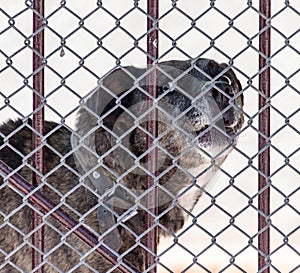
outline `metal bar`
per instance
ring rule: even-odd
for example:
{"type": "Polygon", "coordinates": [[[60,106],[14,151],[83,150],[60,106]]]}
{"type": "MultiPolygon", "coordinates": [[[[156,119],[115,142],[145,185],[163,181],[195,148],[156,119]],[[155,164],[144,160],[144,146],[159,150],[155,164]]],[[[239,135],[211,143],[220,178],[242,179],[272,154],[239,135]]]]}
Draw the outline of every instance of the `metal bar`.
{"type": "MultiPolygon", "coordinates": [[[[154,216],[158,215],[157,200],[157,191],[156,187],[146,195],[146,204],[148,211],[145,215],[145,225],[147,232],[145,244],[148,250],[145,256],[145,266],[148,271],[146,272],[157,273],[156,263],[157,243],[158,231],[154,216]]],[[[148,15],[147,22],[147,66],[150,70],[158,57],[158,30],[157,26],[158,22],[158,0],[147,0],[147,11],[148,15]]],[[[157,112],[154,108],[148,115],[147,120],[147,131],[151,134],[147,136],[147,149],[151,149],[147,155],[147,169],[153,176],[147,175],[146,184],[146,189],[152,188],[156,182],[154,178],[156,176],[157,166],[157,148],[152,149],[154,144],[154,140],[157,136],[157,112]]],[[[153,98],[157,98],[157,72],[154,68],[147,76],[147,91],[150,96],[147,96],[147,105],[149,110],[153,105],[153,98]]]]}
{"type": "MultiPolygon", "coordinates": [[[[34,10],[33,15],[33,87],[35,91],[33,94],[33,125],[34,131],[32,135],[32,149],[36,151],[33,156],[33,166],[35,169],[32,176],[32,183],[35,188],[42,183],[42,176],[44,173],[44,149],[42,143],[42,137],[44,134],[44,108],[42,107],[44,94],[44,71],[43,67],[44,57],[44,32],[43,28],[44,10],[44,0],[34,0],[33,5],[34,10]]],[[[35,231],[32,237],[32,243],[38,250],[38,251],[32,248],[32,266],[33,272],[43,273],[44,271],[43,266],[40,266],[43,261],[44,243],[44,228],[42,224],[43,222],[41,217],[34,209],[32,212],[32,227],[35,231]]]]}
{"type": "MultiPolygon", "coordinates": [[[[84,242],[92,248],[93,248],[99,244],[98,238],[87,230],[86,228],[82,226],[76,221],[61,209],[56,207],[56,205],[49,200],[39,191],[34,192],[35,188],[18,174],[12,174],[12,170],[0,160],[0,171],[3,175],[7,176],[10,184],[21,193],[27,196],[34,206],[35,206],[41,211],[48,214],[50,210],[51,211],[50,215],[56,219],[60,223],[69,230],[73,229],[73,233],[77,236],[84,242]]],[[[100,254],[104,258],[113,265],[117,265],[118,270],[122,273],[140,273],[140,271],[125,261],[122,261],[122,264],[119,264],[118,257],[103,245],[101,245],[96,248],[96,253],[100,254]]]]}
{"type": "Polygon", "coordinates": [[[258,186],[259,190],[258,201],[258,207],[259,211],[258,220],[258,228],[259,232],[258,239],[258,247],[259,251],[258,256],[258,272],[263,273],[270,273],[270,259],[269,255],[270,251],[270,231],[269,226],[270,204],[270,188],[269,184],[270,180],[270,151],[269,147],[270,125],[270,108],[268,105],[268,99],[270,96],[270,61],[271,39],[270,22],[269,20],[271,16],[271,0],[260,0],[260,10],[259,27],[261,32],[259,36],[259,49],[260,53],[259,60],[259,68],[261,72],[259,76],[259,88],[260,92],[259,101],[259,110],[261,111],[259,115],[259,129],[260,133],[259,138],[259,151],[260,151],[258,160],[260,173],[258,179],[258,186]]]}

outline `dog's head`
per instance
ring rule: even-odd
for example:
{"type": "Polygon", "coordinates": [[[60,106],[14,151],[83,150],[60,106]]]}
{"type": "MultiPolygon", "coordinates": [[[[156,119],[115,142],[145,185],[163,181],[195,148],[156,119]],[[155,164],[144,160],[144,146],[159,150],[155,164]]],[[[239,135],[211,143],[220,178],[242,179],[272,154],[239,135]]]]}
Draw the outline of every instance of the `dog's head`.
{"type": "Polygon", "coordinates": [[[199,59],[195,62],[187,61],[171,61],[160,63],[151,69],[157,78],[152,82],[146,79],[150,70],[131,67],[122,67],[108,74],[83,105],[79,112],[77,127],[77,132],[86,148],[76,149],[76,154],[82,168],[87,171],[96,166],[105,165],[104,172],[113,177],[122,175],[130,170],[138,175],[146,175],[142,170],[145,166],[148,149],[146,141],[147,135],[153,138],[158,151],[157,162],[157,173],[162,173],[172,165],[182,166],[188,170],[200,167],[203,171],[213,160],[217,164],[221,164],[235,145],[237,137],[243,123],[243,99],[241,84],[230,67],[208,59],[199,59]],[[156,118],[158,134],[156,140],[146,128],[148,113],[155,109],[157,113],[156,118]],[[147,92],[147,85],[154,85],[158,88],[157,98],[151,98],[147,92]]]}

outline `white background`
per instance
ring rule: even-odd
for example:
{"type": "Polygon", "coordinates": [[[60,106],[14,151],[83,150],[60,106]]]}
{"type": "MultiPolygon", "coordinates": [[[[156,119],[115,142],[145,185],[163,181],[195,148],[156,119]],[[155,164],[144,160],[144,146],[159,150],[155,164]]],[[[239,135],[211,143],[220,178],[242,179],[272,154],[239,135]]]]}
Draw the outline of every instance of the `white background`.
{"type": "MultiPolygon", "coordinates": [[[[177,7],[196,20],[196,26],[207,35],[193,29],[183,35],[191,26],[191,20],[177,10],[168,11],[172,8],[171,1],[163,0],[160,4],[160,33],[159,49],[162,60],[194,58],[200,56],[227,63],[232,59],[235,71],[243,85],[245,98],[246,127],[249,119],[253,119],[252,127],[245,128],[239,139],[238,150],[233,152],[222,167],[226,172],[235,177],[235,185],[251,197],[256,196],[257,188],[257,158],[258,120],[257,116],[258,106],[258,1],[253,1],[252,8],[248,7],[246,0],[218,0],[215,4],[216,9],[209,9],[211,1],[183,0],[177,1],[177,7]],[[173,48],[170,38],[176,40],[178,49],[173,48]],[[215,47],[210,46],[211,39],[215,39],[215,47]],[[233,20],[233,27],[229,28],[229,20],[233,20]],[[248,163],[250,158],[254,159],[252,165],[248,163]],[[250,40],[253,46],[247,45],[250,40]],[[250,78],[253,84],[247,83],[250,78]],[[223,12],[227,17],[223,16],[219,11],[223,12]],[[206,11],[202,17],[197,18],[206,11]]],[[[300,250],[299,216],[300,206],[299,174],[300,160],[299,146],[300,135],[289,126],[285,126],[285,119],[289,117],[290,125],[300,130],[299,113],[291,115],[299,109],[300,101],[300,79],[299,75],[300,53],[300,15],[285,5],[285,1],[272,1],[272,71],[271,92],[273,96],[271,102],[272,145],[277,148],[271,148],[271,169],[273,186],[271,190],[271,209],[272,213],[271,242],[273,272],[289,272],[300,264],[300,258],[292,248],[300,250]],[[282,246],[284,237],[294,231],[289,237],[289,245],[282,246]],[[290,206],[284,205],[284,198],[294,192],[289,198],[290,206]],[[292,167],[285,165],[285,158],[289,158],[292,167]],[[288,77],[290,86],[285,83],[288,77]]],[[[145,66],[146,56],[140,49],[133,49],[134,40],[120,28],[116,28],[116,19],[121,17],[133,7],[133,1],[125,0],[104,0],[102,6],[117,18],[101,9],[84,20],[84,26],[100,38],[111,30],[114,30],[102,40],[104,46],[112,55],[102,48],[97,48],[97,39],[82,28],[71,34],[79,25],[79,19],[64,8],[52,13],[60,7],[60,1],[46,1],[46,15],[48,26],[45,30],[45,53],[48,65],[45,69],[45,91],[47,98],[46,119],[59,122],[63,119],[69,126],[74,127],[75,115],[72,111],[78,106],[79,100],[95,87],[99,78],[116,66],[116,56],[123,66],[130,65],[145,66]],[[78,54],[74,55],[68,48],[64,48],[65,55],[61,58],[61,38],[66,38],[66,46],[78,54]],[[84,68],[77,69],[81,58],[84,58],[84,68]],[[65,87],[60,84],[62,77],[66,82],[65,87]],[[95,49],[93,54],[86,56],[95,49]]],[[[32,33],[32,12],[28,9],[14,18],[16,27],[8,29],[8,20],[26,8],[25,1],[13,0],[0,0],[0,8],[5,12],[0,12],[0,121],[30,116],[32,109],[32,90],[23,84],[24,77],[28,77],[31,86],[32,52],[28,47],[20,51],[24,46],[25,37],[30,37],[32,33]],[[15,70],[7,67],[6,58],[11,58],[15,70]],[[5,98],[9,98],[9,105],[5,105],[5,98]]],[[[214,235],[229,225],[230,217],[214,206],[202,213],[211,203],[211,198],[205,194],[192,214],[201,215],[196,222],[202,229],[190,223],[186,225],[187,230],[179,236],[178,243],[174,245],[172,237],[161,241],[160,252],[171,247],[161,258],[161,262],[173,272],[207,272],[197,265],[187,269],[193,262],[193,257],[211,245],[211,238],[203,229],[214,235]]],[[[236,256],[235,263],[239,268],[232,266],[225,269],[231,257],[215,245],[209,248],[199,256],[197,261],[211,272],[257,272],[257,239],[253,243],[254,247],[248,246],[248,238],[236,228],[232,226],[217,236],[217,243],[233,255],[245,250],[236,256]]],[[[209,187],[209,194],[217,196],[216,203],[232,215],[247,207],[248,198],[232,187],[220,194],[229,184],[229,177],[220,172],[219,178],[209,187]]],[[[144,51],[146,47],[146,16],[137,8],[121,19],[121,26],[137,39],[144,37],[139,40],[139,45],[144,51]]],[[[235,218],[235,225],[252,237],[257,233],[257,211],[253,208],[249,207],[235,218]]],[[[89,0],[81,1],[72,0],[67,2],[66,7],[76,13],[78,17],[85,18],[96,6],[96,1],[89,0]]],[[[300,11],[300,1],[290,1],[290,6],[296,10],[300,11]]],[[[139,7],[146,11],[146,1],[140,1],[139,7]]],[[[257,197],[252,204],[257,208],[257,197]]],[[[160,267],[160,272],[170,272],[160,267]]],[[[300,272],[299,268],[292,272],[300,272]]]]}

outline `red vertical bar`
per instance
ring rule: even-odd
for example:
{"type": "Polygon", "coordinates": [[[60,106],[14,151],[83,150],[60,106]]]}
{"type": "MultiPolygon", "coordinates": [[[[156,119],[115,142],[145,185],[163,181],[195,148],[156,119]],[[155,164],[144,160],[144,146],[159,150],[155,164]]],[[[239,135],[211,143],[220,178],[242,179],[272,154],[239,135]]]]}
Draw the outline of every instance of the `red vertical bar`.
{"type": "MultiPolygon", "coordinates": [[[[33,7],[35,11],[33,15],[33,86],[35,92],[33,92],[33,123],[32,125],[34,129],[32,140],[32,149],[36,151],[33,156],[33,166],[40,175],[33,171],[32,183],[36,188],[42,181],[42,176],[44,173],[44,150],[42,146],[42,137],[44,134],[44,108],[42,107],[42,99],[44,95],[44,72],[43,68],[44,48],[44,32],[43,28],[44,8],[44,0],[34,0],[33,7]]],[[[37,212],[33,210],[32,215],[32,227],[35,231],[32,238],[32,243],[39,251],[32,249],[32,264],[33,272],[44,273],[43,266],[40,266],[43,261],[44,243],[44,228],[41,226],[42,222],[42,217],[37,212]]]]}
{"type": "Polygon", "coordinates": [[[259,138],[259,151],[261,151],[259,155],[259,169],[261,173],[258,178],[259,180],[259,186],[258,207],[259,211],[258,220],[258,230],[259,228],[258,245],[259,250],[258,259],[258,272],[263,273],[269,273],[270,271],[269,261],[270,261],[269,255],[270,251],[270,238],[269,221],[268,217],[270,214],[270,189],[269,185],[270,169],[270,150],[268,144],[270,133],[270,108],[268,105],[268,99],[270,96],[270,53],[271,45],[270,40],[271,36],[269,19],[271,15],[271,0],[260,0],[260,11],[259,26],[261,32],[259,36],[259,48],[260,52],[259,61],[259,68],[261,72],[259,76],[259,88],[261,93],[259,99],[259,109],[261,112],[259,115],[259,129],[260,133],[259,138]]]}
{"type": "MultiPolygon", "coordinates": [[[[149,16],[147,19],[147,66],[150,70],[158,57],[158,31],[157,27],[158,21],[157,22],[158,14],[158,0],[148,0],[147,5],[147,11],[149,16]]],[[[155,261],[156,263],[157,243],[157,226],[155,226],[155,220],[150,213],[146,213],[145,220],[146,228],[148,231],[145,244],[148,250],[145,257],[145,265],[147,269],[152,269],[146,272],[155,273],[157,272],[155,261]]],[[[147,99],[147,104],[149,110],[152,106],[154,101],[150,97],[157,98],[157,71],[153,69],[147,76],[147,91],[150,95],[147,99]]],[[[152,110],[148,115],[147,120],[147,130],[153,137],[147,136],[147,148],[150,149],[154,143],[153,136],[157,138],[157,114],[156,110],[152,110]]],[[[146,202],[147,208],[153,215],[157,215],[157,190],[155,189],[149,192],[146,197],[146,202]]],[[[147,168],[150,173],[155,176],[157,168],[157,151],[156,148],[147,153],[147,168]]],[[[155,180],[151,175],[147,175],[146,184],[147,189],[151,187],[155,184],[155,180]]]]}

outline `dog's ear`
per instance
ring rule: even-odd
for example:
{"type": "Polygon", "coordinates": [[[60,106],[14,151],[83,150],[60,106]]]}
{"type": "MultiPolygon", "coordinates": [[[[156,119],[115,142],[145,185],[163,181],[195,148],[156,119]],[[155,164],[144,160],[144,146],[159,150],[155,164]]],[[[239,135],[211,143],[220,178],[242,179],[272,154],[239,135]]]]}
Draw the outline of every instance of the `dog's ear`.
{"type": "Polygon", "coordinates": [[[134,80],[130,75],[129,73],[126,73],[126,69],[123,69],[119,68],[104,78],[103,83],[103,85],[107,88],[112,92],[117,95],[123,92],[133,86],[134,80]]]}
{"type": "MultiPolygon", "coordinates": [[[[226,71],[225,75],[228,76],[232,83],[232,87],[237,90],[240,91],[242,90],[242,86],[240,82],[236,76],[233,70],[231,68],[226,71]]],[[[220,63],[220,67],[223,71],[224,70],[228,68],[228,65],[226,63],[222,63],[221,65],[220,63]]]]}
{"type": "MultiPolygon", "coordinates": [[[[227,70],[224,75],[228,77],[230,79],[231,83],[231,85],[235,93],[236,93],[242,90],[242,86],[236,75],[232,69],[233,68],[228,69],[228,65],[226,63],[222,63],[221,65],[220,63],[221,73],[223,69],[224,70],[227,70]]],[[[245,105],[244,104],[244,101],[243,94],[242,94],[239,96],[241,100],[241,106],[245,105]]]]}
{"type": "Polygon", "coordinates": [[[103,85],[111,91],[116,95],[118,95],[134,86],[134,82],[145,72],[145,69],[142,69],[136,68],[132,66],[118,68],[111,73],[106,76],[103,80],[103,85]]]}

